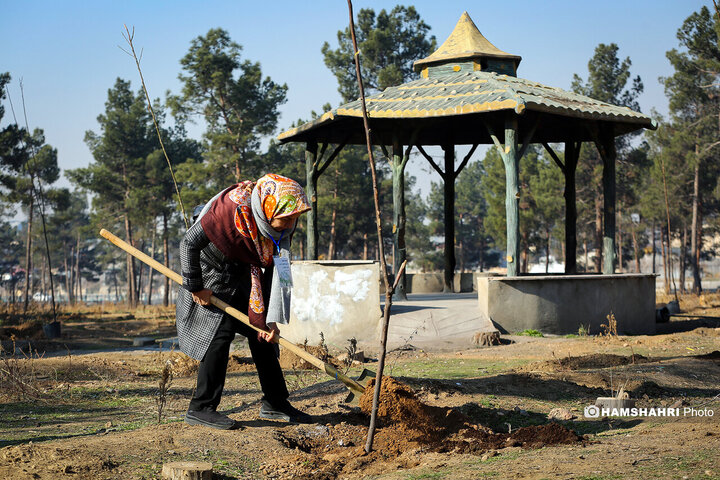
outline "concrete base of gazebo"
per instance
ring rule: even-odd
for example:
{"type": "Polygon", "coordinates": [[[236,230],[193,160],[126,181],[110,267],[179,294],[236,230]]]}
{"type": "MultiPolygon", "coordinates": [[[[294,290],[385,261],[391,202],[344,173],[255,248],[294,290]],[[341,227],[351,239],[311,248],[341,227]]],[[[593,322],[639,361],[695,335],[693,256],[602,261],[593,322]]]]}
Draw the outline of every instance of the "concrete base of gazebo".
{"type": "Polygon", "coordinates": [[[623,335],[655,334],[655,274],[575,275],[551,275],[512,277],[489,276],[481,274],[476,278],[479,308],[482,316],[490,320],[504,333],[512,333],[532,329],[548,334],[577,334],[581,325],[589,329],[590,334],[597,334],[603,331],[601,324],[608,324],[608,315],[613,314],[617,322],[617,333],[623,335]]]}
{"type": "MultiPolygon", "coordinates": [[[[436,293],[440,293],[444,291],[444,274],[441,272],[433,273],[420,273],[406,274],[406,289],[407,293],[421,294],[436,293]]],[[[474,281],[475,273],[455,273],[453,277],[453,292],[458,293],[471,292],[475,290],[474,281]]]]}

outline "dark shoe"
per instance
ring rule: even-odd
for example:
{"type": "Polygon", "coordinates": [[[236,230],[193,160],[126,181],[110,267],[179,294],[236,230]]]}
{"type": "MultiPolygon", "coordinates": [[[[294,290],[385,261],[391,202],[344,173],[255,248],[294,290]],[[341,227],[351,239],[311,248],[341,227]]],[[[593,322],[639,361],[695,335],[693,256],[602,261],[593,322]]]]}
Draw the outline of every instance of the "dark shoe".
{"type": "Polygon", "coordinates": [[[311,416],[295,408],[287,400],[278,406],[271,405],[268,401],[263,399],[261,403],[260,418],[273,420],[277,420],[294,423],[314,423],[311,416]]]}
{"type": "Polygon", "coordinates": [[[230,418],[214,410],[196,411],[188,410],[185,416],[185,422],[191,425],[201,425],[213,428],[226,430],[236,428],[236,422],[230,418]]]}

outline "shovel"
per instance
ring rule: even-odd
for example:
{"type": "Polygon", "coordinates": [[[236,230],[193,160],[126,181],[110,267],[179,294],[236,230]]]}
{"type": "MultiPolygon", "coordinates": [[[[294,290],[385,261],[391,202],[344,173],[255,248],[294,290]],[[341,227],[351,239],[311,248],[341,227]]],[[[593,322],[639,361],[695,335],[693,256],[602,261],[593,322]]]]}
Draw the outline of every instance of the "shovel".
{"type": "MultiPolygon", "coordinates": [[[[349,403],[358,403],[370,378],[375,378],[375,373],[364,368],[357,380],[351,378],[338,371],[335,367],[314,356],[301,347],[283,338],[279,335],[275,335],[275,341],[284,348],[288,349],[296,355],[345,385],[351,391],[345,401],[349,403]]],[[[101,228],[100,235],[129,254],[153,268],[178,284],[182,285],[182,277],[178,274],[111,233],[101,228]]],[[[263,331],[250,323],[246,315],[215,296],[211,296],[209,302],[253,329],[259,332],[263,331]]]]}

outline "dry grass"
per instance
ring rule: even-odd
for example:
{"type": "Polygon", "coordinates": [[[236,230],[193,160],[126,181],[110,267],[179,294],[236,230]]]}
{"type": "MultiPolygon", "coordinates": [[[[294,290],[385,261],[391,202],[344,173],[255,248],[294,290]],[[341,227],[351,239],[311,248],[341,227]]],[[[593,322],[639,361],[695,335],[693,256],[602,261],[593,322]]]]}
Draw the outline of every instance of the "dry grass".
{"type": "Polygon", "coordinates": [[[12,401],[40,401],[45,402],[49,400],[47,393],[41,384],[39,376],[36,368],[35,359],[42,358],[36,350],[34,353],[31,346],[29,353],[22,352],[19,356],[13,340],[11,351],[7,351],[0,345],[0,386],[1,396],[12,401]]]}
{"type": "MultiPolygon", "coordinates": [[[[700,309],[720,308],[720,293],[704,293],[700,295],[688,294],[678,295],[680,305],[683,311],[690,312],[700,309]]],[[[675,300],[674,294],[666,294],[658,293],[656,296],[656,303],[667,303],[675,300]]]]}
{"type": "Polygon", "coordinates": [[[602,330],[600,334],[601,336],[610,337],[618,337],[617,325],[617,321],[614,314],[612,312],[606,316],[607,320],[607,324],[601,324],[600,326],[602,330]]]}

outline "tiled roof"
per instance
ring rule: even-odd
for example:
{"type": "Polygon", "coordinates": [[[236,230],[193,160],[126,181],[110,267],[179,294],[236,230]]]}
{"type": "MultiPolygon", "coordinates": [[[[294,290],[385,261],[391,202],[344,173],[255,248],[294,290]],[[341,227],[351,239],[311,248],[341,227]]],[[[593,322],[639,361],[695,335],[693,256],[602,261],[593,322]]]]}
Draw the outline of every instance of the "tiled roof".
{"type": "MultiPolygon", "coordinates": [[[[588,97],[520,78],[488,72],[477,71],[464,73],[454,73],[439,77],[412,81],[383,91],[365,98],[370,119],[421,119],[442,117],[471,116],[475,114],[512,110],[522,117],[531,112],[551,114],[562,117],[624,124],[623,133],[641,128],[656,128],[650,117],[627,108],[598,101],[588,97]]],[[[361,101],[357,100],[340,106],[305,124],[282,133],[277,138],[284,142],[298,140],[293,137],[320,128],[328,128],[330,123],[346,118],[362,118],[361,101]]]]}
{"type": "Polygon", "coordinates": [[[461,60],[480,57],[494,57],[511,59],[518,63],[522,60],[520,56],[510,54],[497,48],[483,36],[470,17],[467,12],[464,12],[457,23],[452,33],[438,49],[429,56],[414,63],[414,67],[415,71],[420,71],[424,66],[440,62],[445,62],[455,60],[461,60]]]}

